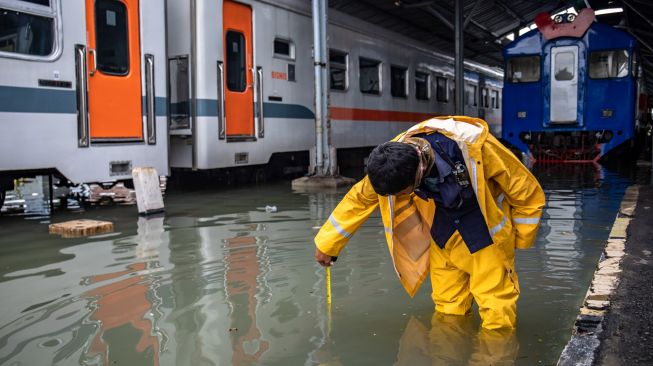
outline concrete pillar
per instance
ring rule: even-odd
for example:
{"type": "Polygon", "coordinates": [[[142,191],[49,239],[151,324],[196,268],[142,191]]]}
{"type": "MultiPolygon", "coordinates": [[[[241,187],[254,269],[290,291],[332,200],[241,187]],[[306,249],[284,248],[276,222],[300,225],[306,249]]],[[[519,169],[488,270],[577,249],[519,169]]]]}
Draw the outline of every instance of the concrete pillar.
{"type": "Polygon", "coordinates": [[[455,115],[464,115],[464,39],[463,28],[464,24],[463,19],[463,10],[464,0],[455,0],[455,46],[455,115]]]}
{"type": "Polygon", "coordinates": [[[313,52],[314,56],[315,116],[316,142],[315,169],[314,173],[319,176],[332,175],[336,169],[331,167],[336,165],[331,161],[330,150],[330,123],[328,119],[328,99],[327,64],[328,58],[327,35],[327,0],[312,0],[312,7],[314,42],[313,52]]]}

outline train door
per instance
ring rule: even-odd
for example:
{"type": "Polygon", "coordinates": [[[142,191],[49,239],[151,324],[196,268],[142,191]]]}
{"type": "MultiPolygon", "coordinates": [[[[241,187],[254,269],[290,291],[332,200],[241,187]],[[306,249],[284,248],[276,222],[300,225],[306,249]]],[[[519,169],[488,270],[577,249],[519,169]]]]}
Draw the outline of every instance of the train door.
{"type": "Polygon", "coordinates": [[[86,19],[88,58],[88,102],[90,135],[92,140],[98,141],[127,140],[143,140],[141,82],[139,8],[139,0],[86,0],[86,19]]]}
{"type": "Polygon", "coordinates": [[[577,123],[578,99],[578,46],[561,46],[551,48],[550,97],[550,123],[577,123]]]}
{"type": "Polygon", "coordinates": [[[225,77],[225,105],[226,133],[228,138],[249,138],[254,136],[254,100],[253,81],[252,12],[251,7],[231,1],[224,0],[223,12],[224,58],[226,72],[225,77]]]}

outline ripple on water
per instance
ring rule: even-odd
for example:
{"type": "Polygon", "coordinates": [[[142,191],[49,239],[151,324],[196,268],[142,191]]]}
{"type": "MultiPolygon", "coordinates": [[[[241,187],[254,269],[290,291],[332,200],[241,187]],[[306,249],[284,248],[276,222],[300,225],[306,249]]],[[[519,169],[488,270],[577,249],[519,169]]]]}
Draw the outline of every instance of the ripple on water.
{"type": "MultiPolygon", "coordinates": [[[[22,223],[13,220],[0,237],[0,353],[0,364],[35,364],[43,360],[56,360],[62,364],[91,364],[119,362],[148,365],[245,364],[287,365],[338,362],[342,364],[390,364],[422,357],[426,363],[444,359],[460,365],[489,356],[480,347],[490,343],[479,334],[477,310],[457,323],[434,317],[428,281],[412,300],[400,286],[389,258],[378,211],[361,227],[332,269],[332,308],[326,306],[324,269],[314,263],[312,238],[345,192],[325,193],[293,193],[286,184],[218,192],[193,192],[167,195],[165,216],[154,219],[137,218],[129,206],[86,213],[110,216],[120,231],[113,236],[68,240],[52,237],[35,229],[36,222],[22,223]],[[265,205],[276,205],[278,212],[264,212],[265,205]]],[[[500,353],[519,364],[554,363],[566,340],[612,223],[627,181],[611,174],[575,170],[570,174],[538,172],[547,195],[547,204],[535,247],[516,253],[522,293],[519,303],[519,324],[516,338],[506,338],[500,353]],[[593,179],[587,182],[571,179],[576,175],[593,179]]]]}

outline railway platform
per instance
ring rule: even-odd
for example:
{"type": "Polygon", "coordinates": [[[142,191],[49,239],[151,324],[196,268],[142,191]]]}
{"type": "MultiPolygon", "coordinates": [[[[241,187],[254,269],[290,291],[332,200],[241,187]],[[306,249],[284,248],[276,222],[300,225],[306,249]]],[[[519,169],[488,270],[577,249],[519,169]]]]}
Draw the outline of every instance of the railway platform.
{"type": "Polygon", "coordinates": [[[577,366],[653,365],[653,346],[650,341],[653,336],[653,308],[650,304],[653,299],[653,294],[650,290],[650,284],[653,280],[653,268],[651,264],[653,252],[653,216],[650,211],[653,207],[653,185],[634,185],[627,190],[609,237],[607,245],[599,262],[591,285],[573,328],[572,337],[563,351],[557,365],[562,366],[572,365],[577,366]]]}
{"type": "Polygon", "coordinates": [[[603,331],[599,337],[601,343],[599,347],[595,365],[653,365],[653,315],[651,283],[653,283],[653,239],[653,213],[653,186],[640,186],[638,200],[633,219],[628,227],[627,232],[626,246],[619,286],[611,299],[611,307],[606,316],[603,323],[603,331]]]}

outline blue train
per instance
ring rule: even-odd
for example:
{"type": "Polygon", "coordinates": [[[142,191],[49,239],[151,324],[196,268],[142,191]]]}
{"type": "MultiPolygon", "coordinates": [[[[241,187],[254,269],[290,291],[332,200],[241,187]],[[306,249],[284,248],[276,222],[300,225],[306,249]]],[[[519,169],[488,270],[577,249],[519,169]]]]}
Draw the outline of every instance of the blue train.
{"type": "Polygon", "coordinates": [[[536,161],[561,162],[595,162],[610,151],[620,146],[629,146],[634,142],[639,89],[636,41],[632,36],[613,27],[596,22],[592,9],[582,9],[577,16],[570,14],[556,16],[554,20],[547,14],[541,14],[536,19],[537,28],[521,36],[506,46],[504,50],[505,68],[505,79],[503,91],[502,139],[536,161]]]}

